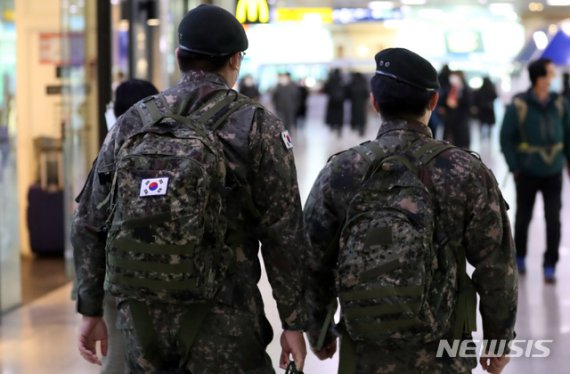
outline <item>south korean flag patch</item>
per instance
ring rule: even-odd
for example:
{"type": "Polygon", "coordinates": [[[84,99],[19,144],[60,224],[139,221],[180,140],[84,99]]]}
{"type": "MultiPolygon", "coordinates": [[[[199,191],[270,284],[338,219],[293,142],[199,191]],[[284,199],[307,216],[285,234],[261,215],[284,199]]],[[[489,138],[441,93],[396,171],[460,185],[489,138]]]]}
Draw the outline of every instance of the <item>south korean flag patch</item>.
{"type": "Polygon", "coordinates": [[[169,180],[168,176],[163,178],[154,178],[144,179],[141,181],[139,197],[153,196],[157,196],[166,195],[169,180]]]}
{"type": "Polygon", "coordinates": [[[282,139],[285,145],[286,149],[291,149],[293,148],[293,144],[292,139],[288,131],[283,131],[281,134],[282,139]]]}

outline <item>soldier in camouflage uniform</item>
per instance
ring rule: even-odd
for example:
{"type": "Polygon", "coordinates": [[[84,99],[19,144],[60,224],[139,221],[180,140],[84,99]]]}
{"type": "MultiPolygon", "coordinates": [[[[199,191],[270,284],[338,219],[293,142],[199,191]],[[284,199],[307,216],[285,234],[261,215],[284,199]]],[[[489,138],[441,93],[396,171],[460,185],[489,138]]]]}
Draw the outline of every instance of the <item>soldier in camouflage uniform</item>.
{"type": "MultiPolygon", "coordinates": [[[[436,231],[443,232],[453,253],[463,246],[466,259],[475,269],[472,276],[474,286],[480,298],[480,312],[482,316],[484,339],[510,340],[514,338],[514,328],[517,300],[517,274],[515,270],[514,247],[506,205],[493,174],[477,157],[461,149],[453,147],[441,153],[422,169],[426,186],[430,189],[434,203],[436,231]]],[[[327,314],[337,297],[335,278],[346,279],[346,274],[336,274],[339,233],[345,219],[349,203],[360,186],[369,166],[369,161],[353,148],[331,158],[319,175],[313,186],[304,209],[305,226],[312,244],[312,251],[308,258],[310,278],[307,293],[309,320],[308,337],[314,352],[321,360],[330,357],[336,352],[336,336],[341,335],[340,373],[372,374],[377,373],[469,373],[476,365],[475,358],[436,357],[439,341],[413,347],[353,343],[356,363],[347,371],[343,363],[343,349],[346,335],[341,322],[336,328],[332,322],[327,329],[327,314]],[[317,345],[320,332],[325,341],[321,346],[317,345]]],[[[413,52],[399,48],[382,50],[376,55],[377,71],[372,80],[373,106],[381,114],[382,122],[377,138],[372,141],[390,154],[398,153],[415,140],[418,147],[435,141],[426,124],[437,101],[437,73],[430,63],[413,52]]],[[[456,276],[459,263],[450,263],[448,284],[440,290],[449,308],[456,308],[456,276]]],[[[499,373],[508,361],[508,357],[481,357],[483,368],[492,373],[499,373]]],[[[453,321],[457,316],[457,309],[451,309],[451,321],[440,321],[445,327],[444,336],[451,336],[453,321]]]]}
{"type": "MultiPolygon", "coordinates": [[[[206,313],[194,337],[186,336],[183,325],[193,318],[185,305],[146,302],[150,325],[136,326],[130,301],[117,294],[119,316],[117,323],[127,340],[127,363],[131,373],[177,372],[204,373],[274,373],[273,365],[265,350],[274,335],[265,316],[262,298],[257,286],[261,273],[258,253],[260,246],[284,331],[281,336],[282,351],[281,364],[285,367],[291,356],[302,370],[306,350],[302,331],[308,325],[303,301],[302,266],[309,243],[303,229],[303,220],[291,142],[281,122],[269,112],[251,101],[231,114],[217,134],[222,143],[227,167],[235,177],[228,181],[225,211],[231,226],[227,233],[227,244],[233,249],[235,264],[215,296],[213,305],[206,313]],[[154,329],[154,338],[150,343],[140,338],[154,329]],[[241,181],[240,189],[235,187],[236,179],[241,181]],[[164,366],[157,367],[156,356],[164,366]],[[248,200],[242,191],[249,191],[248,200]]],[[[110,213],[107,197],[111,190],[114,167],[120,147],[127,138],[141,127],[142,117],[134,106],[122,116],[108,134],[78,201],[78,205],[72,224],[72,240],[78,285],[77,296],[77,310],[82,316],[78,346],[81,354],[88,362],[100,364],[95,345],[100,340],[102,354],[106,353],[107,329],[101,317],[105,278],[109,277],[105,246],[106,239],[105,222],[110,213]]],[[[214,92],[228,91],[236,83],[244,51],[249,44],[243,28],[231,13],[214,6],[202,5],[187,13],[179,27],[178,61],[183,77],[177,85],[163,92],[169,106],[178,107],[183,102],[190,102],[188,113],[203,105],[214,92]]],[[[218,95],[213,99],[212,105],[221,100],[218,95]]]]}

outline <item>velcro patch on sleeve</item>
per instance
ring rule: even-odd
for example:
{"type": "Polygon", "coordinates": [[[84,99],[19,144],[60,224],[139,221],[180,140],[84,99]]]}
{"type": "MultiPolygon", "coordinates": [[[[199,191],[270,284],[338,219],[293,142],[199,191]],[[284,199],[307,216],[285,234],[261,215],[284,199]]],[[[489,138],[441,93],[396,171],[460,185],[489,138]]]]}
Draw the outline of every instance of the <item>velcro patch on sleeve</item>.
{"type": "Polygon", "coordinates": [[[283,131],[281,134],[282,139],[285,145],[286,149],[291,149],[293,148],[293,144],[292,139],[288,131],[283,131]]]}

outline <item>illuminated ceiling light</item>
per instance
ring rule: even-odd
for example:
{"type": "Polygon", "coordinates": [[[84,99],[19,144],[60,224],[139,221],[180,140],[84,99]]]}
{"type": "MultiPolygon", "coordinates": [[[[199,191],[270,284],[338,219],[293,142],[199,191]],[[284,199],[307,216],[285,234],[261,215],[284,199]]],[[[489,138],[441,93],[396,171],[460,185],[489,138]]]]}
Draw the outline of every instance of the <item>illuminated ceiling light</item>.
{"type": "Polygon", "coordinates": [[[560,26],[562,31],[567,35],[570,36],[570,20],[565,20],[567,21],[563,21],[560,26]]]}
{"type": "Polygon", "coordinates": [[[493,3],[489,5],[489,8],[490,12],[496,15],[503,15],[509,13],[514,12],[514,8],[512,4],[508,3],[493,3]]]}
{"type": "Polygon", "coordinates": [[[548,44],[548,38],[545,32],[543,31],[535,31],[532,36],[537,48],[540,50],[544,50],[548,44]]]}
{"type": "Polygon", "coordinates": [[[443,17],[445,17],[445,12],[441,9],[431,8],[427,8],[425,9],[420,9],[418,13],[419,17],[431,19],[439,19],[443,17]]]}
{"type": "Polygon", "coordinates": [[[427,0],[401,0],[401,4],[404,5],[425,5],[427,2],[427,0]]]}
{"type": "Polygon", "coordinates": [[[370,52],[369,48],[367,46],[363,45],[359,45],[357,48],[357,53],[359,57],[363,58],[368,56],[370,52]]]}
{"type": "Polygon", "coordinates": [[[535,2],[531,2],[528,7],[531,12],[540,12],[544,10],[544,5],[541,3],[535,2]]]}
{"type": "Polygon", "coordinates": [[[558,30],[558,26],[555,24],[550,24],[548,28],[548,33],[551,35],[555,34],[558,30]]]}
{"type": "Polygon", "coordinates": [[[392,9],[395,7],[394,2],[390,1],[370,1],[367,7],[373,10],[381,10],[392,9]]]}
{"type": "Polygon", "coordinates": [[[547,0],[547,5],[552,6],[569,6],[570,4],[570,0],[547,0]]]}
{"type": "Polygon", "coordinates": [[[160,24],[160,20],[156,18],[151,18],[153,19],[148,19],[147,21],[147,25],[150,26],[159,26],[160,24]]]}

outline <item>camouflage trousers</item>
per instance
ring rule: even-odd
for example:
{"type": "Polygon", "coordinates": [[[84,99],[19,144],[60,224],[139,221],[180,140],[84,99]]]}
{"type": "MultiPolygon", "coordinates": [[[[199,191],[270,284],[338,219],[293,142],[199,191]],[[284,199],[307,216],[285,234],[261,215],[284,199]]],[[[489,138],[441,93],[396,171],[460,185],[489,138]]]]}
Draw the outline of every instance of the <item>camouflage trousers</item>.
{"type": "Polygon", "coordinates": [[[472,369],[476,367],[477,363],[475,358],[437,358],[435,354],[437,350],[437,345],[424,347],[420,349],[407,350],[403,349],[388,349],[369,344],[360,343],[356,343],[355,347],[356,355],[356,374],[462,374],[471,373],[472,369]]]}
{"type": "Polygon", "coordinates": [[[180,338],[182,321],[188,312],[187,307],[168,305],[154,305],[147,308],[151,320],[156,333],[156,346],[162,363],[160,369],[153,360],[149,360],[139,340],[139,334],[134,327],[131,308],[128,302],[121,302],[119,306],[118,326],[126,340],[126,350],[128,373],[134,374],[145,373],[234,374],[274,374],[272,362],[266,352],[266,348],[273,336],[271,327],[265,316],[258,316],[226,306],[214,306],[206,316],[188,354],[185,350],[180,338]]]}

